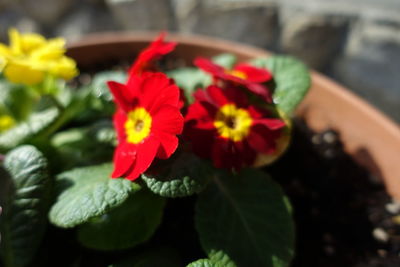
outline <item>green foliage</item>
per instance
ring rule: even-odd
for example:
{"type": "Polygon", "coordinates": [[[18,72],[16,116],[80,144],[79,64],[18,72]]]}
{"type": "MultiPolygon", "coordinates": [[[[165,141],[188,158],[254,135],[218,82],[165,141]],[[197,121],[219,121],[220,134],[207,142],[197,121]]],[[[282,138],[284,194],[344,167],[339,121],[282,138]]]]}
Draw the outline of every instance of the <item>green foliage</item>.
{"type": "Polygon", "coordinates": [[[33,93],[22,85],[12,84],[5,80],[0,78],[0,110],[11,115],[12,117],[18,121],[22,121],[26,119],[32,109],[34,102],[34,97],[33,93]]]}
{"type": "Polygon", "coordinates": [[[47,127],[49,129],[59,116],[60,114],[59,110],[55,108],[51,108],[46,110],[32,114],[28,119],[28,120],[19,124],[15,127],[7,131],[0,135],[0,151],[6,151],[15,147],[20,144],[29,142],[36,136],[41,134],[45,132],[47,127]]]}
{"type": "Polygon", "coordinates": [[[195,220],[201,243],[204,249],[210,256],[216,251],[223,251],[239,266],[258,266],[277,267],[288,266],[293,255],[294,237],[294,229],[287,200],[279,186],[261,171],[254,169],[247,169],[236,175],[227,174],[215,178],[213,184],[200,194],[197,204],[195,220]]]}
{"type": "Polygon", "coordinates": [[[96,97],[108,102],[111,102],[113,98],[107,84],[107,81],[114,81],[122,83],[125,83],[127,79],[127,73],[124,71],[103,71],[98,73],[94,76],[92,81],[91,86],[96,97]]]}
{"type": "Polygon", "coordinates": [[[115,132],[111,121],[103,120],[104,121],[99,121],[88,127],[72,128],[55,134],[51,139],[51,143],[57,153],[56,157],[59,163],[61,170],[66,170],[74,167],[92,165],[108,161],[112,157],[116,140],[115,132]]]}
{"type": "Polygon", "coordinates": [[[41,243],[46,226],[47,216],[47,212],[49,205],[49,198],[51,187],[51,183],[48,174],[47,165],[47,161],[42,154],[36,148],[26,145],[17,148],[9,152],[5,157],[4,166],[9,175],[3,173],[0,183],[3,211],[1,219],[1,229],[2,239],[1,250],[2,258],[6,267],[18,267],[27,266],[32,259],[41,243]]]}
{"type": "MultiPolygon", "coordinates": [[[[73,118],[85,108],[87,97],[87,92],[82,91],[64,100],[65,102],[65,106],[51,107],[32,113],[30,115],[26,120],[21,122],[14,127],[0,135],[0,151],[7,151],[21,144],[34,144],[43,142],[47,143],[49,136],[56,131],[67,122],[73,118]]],[[[59,104],[57,99],[53,98],[49,98],[51,99],[59,104]]]]}
{"type": "Polygon", "coordinates": [[[219,251],[217,252],[211,252],[210,254],[210,258],[208,259],[201,259],[187,265],[187,267],[236,267],[236,265],[223,251],[219,251]]]}
{"type": "Polygon", "coordinates": [[[83,245],[89,248],[101,250],[118,250],[131,248],[149,239],[154,233],[161,221],[162,217],[165,200],[162,198],[146,190],[141,190],[130,195],[128,199],[118,207],[103,215],[92,219],[78,228],[78,239],[83,245]]]}
{"type": "Polygon", "coordinates": [[[309,73],[307,68],[304,64],[292,57],[286,56],[274,56],[267,58],[260,58],[252,61],[252,64],[258,67],[266,68],[272,72],[276,87],[273,94],[273,98],[279,109],[289,115],[293,113],[298,104],[302,101],[310,86],[311,81],[309,73]]]}
{"type": "Polygon", "coordinates": [[[111,163],[101,165],[79,168],[59,174],[56,181],[56,188],[58,192],[58,197],[51,209],[49,215],[50,220],[54,225],[65,228],[70,228],[88,221],[94,217],[102,215],[121,204],[127,199],[130,194],[140,190],[140,186],[125,179],[111,179],[110,176],[113,167],[111,163]]]}
{"type": "Polygon", "coordinates": [[[167,170],[158,175],[153,175],[153,176],[142,174],[142,178],[149,189],[160,196],[173,198],[189,196],[198,193],[203,190],[209,179],[213,174],[213,168],[208,163],[192,154],[183,153],[174,161],[171,164],[167,170]]]}
{"type": "Polygon", "coordinates": [[[184,91],[186,98],[189,104],[193,102],[193,98],[192,94],[199,88],[204,88],[211,84],[212,80],[211,76],[199,69],[194,67],[184,67],[167,72],[168,76],[174,79],[175,83],[184,91]]]}
{"type": "Polygon", "coordinates": [[[122,83],[125,83],[127,79],[127,73],[124,71],[101,71],[103,72],[96,73],[93,78],[91,83],[87,86],[91,90],[92,100],[91,105],[94,109],[103,114],[110,115],[114,112],[114,104],[112,103],[113,97],[107,85],[107,81],[114,81],[122,83]]]}
{"type": "Polygon", "coordinates": [[[212,61],[217,64],[225,68],[226,69],[232,69],[237,60],[236,56],[232,54],[227,53],[223,53],[212,58],[212,61]]]}

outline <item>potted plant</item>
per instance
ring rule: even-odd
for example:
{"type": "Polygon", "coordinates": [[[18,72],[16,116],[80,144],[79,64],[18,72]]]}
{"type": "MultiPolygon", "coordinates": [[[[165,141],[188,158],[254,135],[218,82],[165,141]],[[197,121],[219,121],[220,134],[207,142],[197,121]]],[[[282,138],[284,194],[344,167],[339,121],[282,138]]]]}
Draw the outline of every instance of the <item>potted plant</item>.
{"type": "MultiPolygon", "coordinates": [[[[162,36],[147,47],[154,35],[115,35],[92,36],[68,50],[68,57],[63,57],[61,41],[53,40],[37,52],[47,64],[36,69],[36,61],[25,70],[15,71],[17,80],[11,79],[13,57],[4,55],[4,87],[11,88],[5,97],[4,112],[20,121],[0,135],[0,147],[5,154],[2,184],[2,261],[5,266],[43,266],[56,264],[60,266],[134,266],[143,264],[147,266],[288,266],[294,254],[294,231],[291,205],[279,185],[268,176],[268,172],[275,174],[292,167],[283,164],[279,159],[287,148],[293,129],[290,116],[307,91],[310,83],[307,70],[301,63],[291,58],[278,56],[265,58],[268,54],[261,50],[204,38],[171,36],[167,43],[162,36]],[[56,78],[69,78],[77,73],[71,57],[77,61],[81,75],[68,85],[56,78]],[[45,73],[44,78],[29,74],[33,70],[45,73]],[[22,105],[29,107],[17,117],[22,105]],[[52,226],[46,228],[47,214],[52,226]],[[271,167],[259,168],[275,162],[271,167]]],[[[346,149],[352,154],[357,146],[346,140],[349,126],[337,126],[338,119],[320,117],[328,112],[316,110],[322,105],[340,113],[341,109],[328,106],[334,95],[331,82],[313,72],[314,83],[310,93],[298,111],[313,129],[329,126],[340,131],[346,149]]],[[[380,125],[389,125],[389,130],[382,130],[386,137],[399,141],[399,131],[382,116],[369,110],[365,116],[375,118],[380,125]]],[[[387,155],[394,155],[397,143],[370,157],[380,163],[387,155]]],[[[32,44],[46,41],[37,36],[23,36],[13,33],[15,40],[32,44]]],[[[391,195],[398,196],[398,190],[389,179],[391,195]]],[[[397,173],[386,169],[383,163],[381,173],[397,173]]],[[[376,148],[376,144],[367,142],[364,147],[376,148]]],[[[345,103],[355,97],[344,94],[345,103]]],[[[367,158],[358,153],[358,161],[367,158]]]]}

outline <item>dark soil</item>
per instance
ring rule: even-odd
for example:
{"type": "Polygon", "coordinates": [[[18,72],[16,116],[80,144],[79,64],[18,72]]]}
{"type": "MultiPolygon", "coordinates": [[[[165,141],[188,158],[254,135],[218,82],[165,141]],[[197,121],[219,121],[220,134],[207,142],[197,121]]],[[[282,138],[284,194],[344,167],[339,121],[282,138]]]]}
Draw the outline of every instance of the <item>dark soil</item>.
{"type": "Polygon", "coordinates": [[[293,139],[290,149],[282,158],[268,170],[283,187],[290,199],[293,206],[297,237],[296,248],[296,255],[292,267],[307,267],[311,266],[332,267],[342,266],[367,267],[383,267],[400,266],[400,205],[393,203],[391,199],[386,193],[383,185],[374,177],[358,165],[343,151],[338,134],[333,131],[328,131],[318,134],[312,133],[302,121],[296,121],[293,139]]]}

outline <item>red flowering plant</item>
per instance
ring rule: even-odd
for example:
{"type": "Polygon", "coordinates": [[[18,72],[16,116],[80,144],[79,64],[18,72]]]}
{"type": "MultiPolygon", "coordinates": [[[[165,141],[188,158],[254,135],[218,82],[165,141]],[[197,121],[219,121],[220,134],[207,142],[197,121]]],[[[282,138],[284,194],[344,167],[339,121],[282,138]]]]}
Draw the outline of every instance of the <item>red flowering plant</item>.
{"type": "Polygon", "coordinates": [[[208,59],[199,57],[195,59],[194,64],[201,69],[211,74],[215,80],[216,83],[221,82],[222,86],[225,84],[241,85],[246,87],[250,91],[256,94],[269,103],[272,101],[272,92],[265,86],[262,84],[271,80],[272,76],[270,72],[265,69],[255,67],[244,63],[238,64],[231,69],[227,69],[215,63],[208,59]]]}
{"type": "Polygon", "coordinates": [[[304,65],[289,57],[275,56],[237,63],[235,55],[223,54],[209,59],[193,54],[194,62],[186,62],[182,67],[182,59],[177,59],[174,51],[179,49],[178,43],[166,41],[164,33],[140,52],[128,68],[122,64],[91,74],[93,69],[81,69],[79,77],[58,93],[54,93],[53,101],[40,103],[48,106],[57,105],[58,116],[46,126],[37,126],[38,117],[32,116],[30,120],[0,135],[0,148],[5,154],[3,161],[5,193],[0,196],[3,213],[0,224],[3,235],[1,261],[6,266],[61,266],[171,266],[288,266],[294,254],[294,230],[289,202],[277,183],[268,174],[268,166],[279,159],[289,144],[291,133],[291,113],[309,89],[309,75],[304,65]],[[40,130],[19,139],[12,139],[16,134],[36,127],[40,130]],[[60,251],[68,251],[68,259],[60,263],[60,251]],[[21,221],[32,221],[33,227],[20,226],[21,221]],[[41,246],[43,239],[50,245],[41,246]],[[46,229],[47,219],[52,224],[46,229]],[[39,255],[51,255],[45,259],[39,255]],[[63,245],[58,247],[60,237],[63,245]]]}
{"type": "Polygon", "coordinates": [[[111,81],[108,84],[117,105],[117,110],[113,118],[118,140],[118,145],[115,151],[114,158],[114,170],[112,174],[112,178],[124,177],[130,180],[135,180],[148,169],[155,157],[165,159],[170,157],[175,151],[178,145],[178,139],[176,135],[181,133],[183,126],[183,117],[178,106],[180,92],[178,87],[164,73],[153,73],[147,72],[140,76],[131,75],[126,85],[111,81]]]}
{"type": "Polygon", "coordinates": [[[195,102],[190,106],[186,117],[187,127],[187,137],[193,144],[193,151],[205,158],[211,158],[215,167],[239,170],[247,166],[252,166],[256,161],[258,154],[273,155],[277,150],[277,145],[278,139],[283,133],[282,129],[285,127],[284,121],[277,118],[271,118],[267,110],[250,105],[245,94],[235,87],[230,87],[223,89],[212,84],[204,90],[200,90],[195,93],[195,102]]]}

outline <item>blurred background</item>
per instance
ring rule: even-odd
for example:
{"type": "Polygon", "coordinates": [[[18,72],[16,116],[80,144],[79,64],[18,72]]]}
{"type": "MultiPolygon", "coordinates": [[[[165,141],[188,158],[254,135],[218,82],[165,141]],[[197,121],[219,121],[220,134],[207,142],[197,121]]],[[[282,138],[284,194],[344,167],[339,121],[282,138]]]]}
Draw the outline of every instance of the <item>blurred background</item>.
{"type": "Polygon", "coordinates": [[[48,37],[63,36],[70,42],[76,41],[84,35],[92,32],[146,30],[167,30],[173,32],[201,34],[232,40],[268,49],[274,52],[291,54],[301,59],[312,68],[316,69],[338,81],[372,103],[395,120],[400,123],[400,0],[229,0],[0,0],[0,42],[7,42],[7,28],[15,27],[24,32],[39,32],[48,37]]]}

